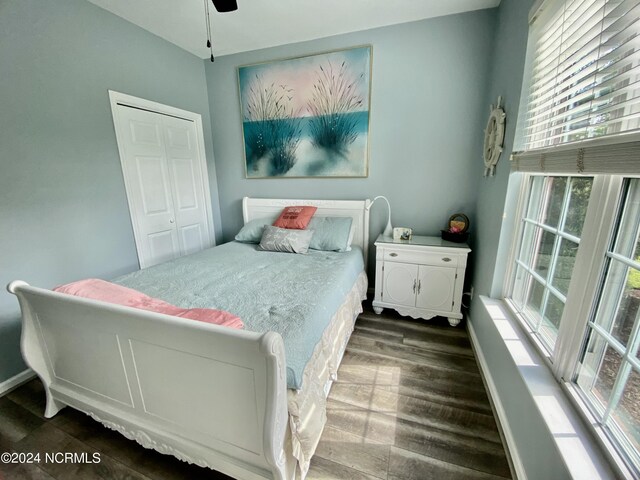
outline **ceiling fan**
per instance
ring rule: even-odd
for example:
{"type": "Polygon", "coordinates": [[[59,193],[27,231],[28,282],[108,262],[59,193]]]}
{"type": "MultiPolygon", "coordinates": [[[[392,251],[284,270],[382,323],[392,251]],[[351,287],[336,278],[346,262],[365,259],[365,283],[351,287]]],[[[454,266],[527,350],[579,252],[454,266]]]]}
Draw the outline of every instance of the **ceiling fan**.
{"type": "MultiPolygon", "coordinates": [[[[222,13],[226,13],[231,12],[237,10],[237,0],[211,0],[212,3],[217,12],[222,13]]],[[[204,0],[205,4],[205,11],[207,31],[207,48],[209,48],[211,56],[210,57],[211,62],[214,62],[215,59],[213,53],[211,38],[211,26],[209,14],[209,7],[208,0],[204,0]]]]}
{"type": "Polygon", "coordinates": [[[223,13],[229,12],[237,10],[237,4],[236,0],[211,0],[214,6],[218,12],[223,13]]]}

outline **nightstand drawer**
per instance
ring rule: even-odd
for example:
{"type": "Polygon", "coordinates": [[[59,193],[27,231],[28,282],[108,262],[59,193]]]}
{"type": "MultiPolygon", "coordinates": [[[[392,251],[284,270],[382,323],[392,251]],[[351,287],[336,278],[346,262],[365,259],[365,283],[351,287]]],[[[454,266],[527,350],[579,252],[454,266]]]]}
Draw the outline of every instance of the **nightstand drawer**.
{"type": "Polygon", "coordinates": [[[383,257],[384,261],[392,261],[428,265],[458,267],[458,255],[453,255],[445,253],[424,252],[412,251],[401,249],[389,249],[385,248],[383,257]]]}

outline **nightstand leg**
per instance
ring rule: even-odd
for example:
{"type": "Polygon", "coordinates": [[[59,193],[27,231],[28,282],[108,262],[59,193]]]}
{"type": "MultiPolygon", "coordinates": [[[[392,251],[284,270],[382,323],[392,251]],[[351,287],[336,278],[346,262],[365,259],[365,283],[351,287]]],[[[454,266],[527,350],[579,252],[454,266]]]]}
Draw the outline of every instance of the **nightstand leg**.
{"type": "Polygon", "coordinates": [[[373,309],[376,314],[380,315],[382,313],[383,309],[383,307],[373,306],[373,309]]]}
{"type": "Polygon", "coordinates": [[[451,326],[454,327],[458,325],[461,321],[461,319],[459,319],[448,317],[448,321],[451,326]]]}

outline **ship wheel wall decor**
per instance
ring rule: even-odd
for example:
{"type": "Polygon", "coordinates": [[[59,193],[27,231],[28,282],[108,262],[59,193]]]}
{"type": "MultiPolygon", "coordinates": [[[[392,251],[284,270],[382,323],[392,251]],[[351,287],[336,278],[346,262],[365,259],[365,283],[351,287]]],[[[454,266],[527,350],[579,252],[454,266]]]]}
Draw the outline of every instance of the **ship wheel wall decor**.
{"type": "Polygon", "coordinates": [[[503,97],[499,96],[495,108],[492,104],[490,107],[490,114],[485,131],[483,155],[484,161],[484,176],[493,176],[495,172],[495,167],[503,150],[503,146],[505,123],[506,114],[501,106],[502,98],[503,97]]]}

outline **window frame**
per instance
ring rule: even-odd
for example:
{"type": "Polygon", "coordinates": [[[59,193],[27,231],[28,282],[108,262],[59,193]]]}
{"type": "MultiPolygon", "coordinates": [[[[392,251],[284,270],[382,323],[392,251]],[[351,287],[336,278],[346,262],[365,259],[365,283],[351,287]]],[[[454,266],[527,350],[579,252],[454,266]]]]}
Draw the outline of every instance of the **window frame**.
{"type": "MultiPolygon", "coordinates": [[[[602,274],[604,266],[604,254],[610,238],[615,218],[608,218],[606,213],[617,207],[622,189],[623,177],[616,175],[583,175],[593,177],[593,184],[581,237],[576,257],[574,270],[566,296],[566,301],[558,333],[558,338],[552,353],[543,348],[539,353],[544,357],[548,358],[555,376],[560,380],[568,379],[572,374],[577,357],[583,341],[569,341],[566,337],[575,337],[575,333],[585,329],[592,310],[591,300],[597,292],[597,284],[602,274]],[[602,251],[602,259],[595,262],[590,261],[602,251]],[[558,355],[559,349],[566,353],[558,355]]],[[[515,214],[516,222],[512,238],[502,292],[502,297],[519,320],[524,330],[530,333],[531,329],[515,307],[512,299],[517,268],[517,262],[523,238],[524,224],[523,218],[531,190],[531,177],[536,176],[556,176],[579,177],[573,174],[541,173],[522,173],[521,187],[515,214]]],[[[540,341],[534,337],[534,341],[540,349],[540,341]]]]}
{"type": "MultiPolygon", "coordinates": [[[[592,313],[587,320],[583,336],[584,340],[575,363],[571,381],[572,386],[599,422],[601,417],[605,434],[611,436],[618,443],[614,446],[621,451],[622,457],[632,457],[631,463],[635,468],[636,475],[640,475],[640,448],[632,445],[624,428],[613,419],[609,422],[615,411],[620,405],[632,372],[640,376],[640,360],[638,356],[640,344],[640,312],[637,312],[625,346],[613,332],[616,317],[620,310],[620,303],[627,280],[628,269],[620,285],[615,285],[619,291],[612,296],[608,290],[610,277],[616,275],[616,268],[624,266],[640,271],[640,264],[632,258],[638,244],[637,233],[632,234],[633,241],[631,258],[616,251],[621,235],[625,235],[624,226],[630,203],[637,205],[637,194],[640,189],[640,178],[636,176],[624,176],[622,183],[609,240],[604,252],[601,273],[598,283],[598,291],[593,299],[592,313]],[[621,363],[610,392],[607,404],[602,404],[594,393],[586,390],[580,382],[581,370],[585,367],[583,354],[593,338],[603,342],[604,348],[598,362],[604,361],[604,353],[609,347],[620,355],[621,363]],[[634,180],[637,182],[635,203],[630,193],[632,187],[629,183],[634,180]],[[603,316],[612,320],[609,327],[604,326],[597,320],[603,316]]],[[[592,373],[597,376],[600,368],[592,373]]],[[[634,228],[637,232],[638,223],[634,228]]]]}
{"type": "MultiPolygon", "coordinates": [[[[578,249],[583,242],[584,232],[578,237],[563,231],[570,200],[571,190],[571,183],[567,182],[563,196],[559,228],[554,228],[538,221],[534,221],[528,218],[534,177],[543,177],[591,178],[595,179],[595,175],[587,175],[581,176],[572,174],[562,175],[524,174],[522,180],[522,191],[520,196],[516,213],[517,228],[513,238],[514,239],[508,264],[510,269],[505,276],[504,299],[508,300],[510,308],[525,325],[528,333],[534,336],[540,353],[552,363],[557,339],[553,339],[554,345],[552,350],[545,341],[546,335],[534,331],[531,325],[537,321],[541,323],[543,319],[531,318],[527,320],[526,307],[521,310],[512,298],[516,284],[516,277],[519,267],[531,276],[533,281],[538,282],[544,290],[542,304],[546,303],[546,299],[549,295],[553,295],[563,303],[564,307],[560,325],[564,323],[564,310],[566,306],[570,285],[566,293],[561,292],[553,283],[558,251],[563,240],[567,240],[577,245],[578,249]],[[547,232],[554,235],[554,244],[549,275],[549,279],[544,279],[530,267],[524,264],[520,259],[525,237],[526,224],[539,229],[540,233],[547,232]]],[[[534,241],[530,248],[533,253],[538,242],[534,241]]],[[[550,194],[544,187],[542,195],[546,196],[550,194]]],[[[578,262],[576,257],[574,264],[578,262]]]]}
{"type": "Polygon", "coordinates": [[[593,177],[593,183],[572,276],[566,296],[567,300],[561,319],[554,350],[550,353],[520,313],[511,297],[516,283],[517,262],[524,238],[525,216],[529,201],[533,176],[557,176],[578,177],[574,174],[541,173],[515,173],[522,176],[513,231],[502,291],[502,299],[517,320],[519,325],[538,352],[545,360],[548,366],[578,411],[592,429],[595,437],[610,461],[622,471],[632,472],[636,476],[640,467],[633,464],[627,456],[611,437],[616,435],[599,423],[600,413],[577,384],[577,377],[579,362],[587,337],[589,324],[593,319],[598,304],[599,292],[604,282],[607,253],[617,232],[618,216],[623,199],[625,178],[639,178],[639,175],[583,175],[593,177]]]}

